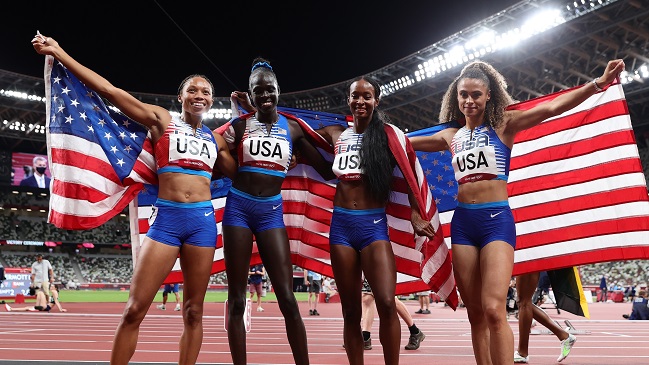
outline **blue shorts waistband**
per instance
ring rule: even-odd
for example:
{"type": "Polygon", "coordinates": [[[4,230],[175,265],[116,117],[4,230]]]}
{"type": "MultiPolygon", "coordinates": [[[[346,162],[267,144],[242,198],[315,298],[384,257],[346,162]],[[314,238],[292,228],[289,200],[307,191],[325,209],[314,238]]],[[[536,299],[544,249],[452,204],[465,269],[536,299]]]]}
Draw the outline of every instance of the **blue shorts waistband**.
{"type": "Polygon", "coordinates": [[[336,206],[334,206],[334,208],[333,213],[338,212],[346,214],[355,215],[369,215],[385,213],[385,208],[365,209],[358,210],[348,209],[336,206]]]}
{"type": "Polygon", "coordinates": [[[212,203],[211,201],[189,202],[180,202],[172,201],[160,198],[157,198],[155,206],[159,207],[163,206],[168,207],[185,208],[189,209],[194,208],[198,208],[213,207],[212,203]]]}
{"type": "Polygon", "coordinates": [[[478,203],[474,204],[458,202],[458,207],[468,209],[477,209],[492,208],[496,208],[509,207],[508,201],[495,201],[497,202],[478,203]]]}
{"type": "Polygon", "coordinates": [[[176,173],[180,173],[190,175],[196,175],[204,177],[211,179],[212,175],[212,174],[208,172],[203,170],[199,170],[187,169],[182,167],[176,166],[166,166],[162,168],[157,170],[157,174],[171,172],[176,173]]]}
{"type": "Polygon", "coordinates": [[[231,186],[230,191],[234,194],[251,200],[258,201],[270,201],[277,200],[282,198],[281,193],[277,194],[277,195],[265,197],[255,196],[239,190],[231,186]]]}

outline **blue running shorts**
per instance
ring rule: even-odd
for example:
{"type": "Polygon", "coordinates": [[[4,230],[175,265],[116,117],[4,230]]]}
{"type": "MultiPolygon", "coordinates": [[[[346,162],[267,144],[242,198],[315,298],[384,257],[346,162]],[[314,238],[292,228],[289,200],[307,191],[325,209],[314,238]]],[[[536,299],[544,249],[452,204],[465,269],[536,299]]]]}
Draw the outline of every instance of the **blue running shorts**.
{"type": "Polygon", "coordinates": [[[515,248],[516,244],[516,233],[513,215],[507,201],[501,201],[479,204],[473,204],[459,203],[453,214],[451,225],[451,240],[452,244],[471,245],[481,249],[491,242],[496,241],[502,241],[506,242],[515,248]]]}

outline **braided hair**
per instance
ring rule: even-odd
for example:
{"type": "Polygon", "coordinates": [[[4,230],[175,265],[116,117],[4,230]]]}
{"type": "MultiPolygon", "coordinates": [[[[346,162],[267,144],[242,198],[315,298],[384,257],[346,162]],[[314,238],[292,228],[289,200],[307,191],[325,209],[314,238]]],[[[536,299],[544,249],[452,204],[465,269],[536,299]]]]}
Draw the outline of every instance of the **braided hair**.
{"type": "Polygon", "coordinates": [[[457,86],[460,80],[467,79],[476,79],[482,81],[486,86],[491,96],[485,107],[485,119],[492,128],[496,128],[504,119],[505,108],[515,102],[511,96],[507,91],[507,84],[503,75],[498,72],[494,67],[487,63],[482,61],[474,61],[463,68],[460,74],[449,86],[442,100],[442,104],[439,116],[439,122],[457,121],[464,117],[459,107],[458,101],[457,86]]]}
{"type": "MultiPolygon", "coordinates": [[[[389,122],[389,117],[380,110],[374,109],[372,118],[364,132],[363,141],[360,152],[361,162],[360,166],[363,170],[363,179],[371,197],[377,201],[386,202],[389,200],[391,192],[391,186],[393,175],[394,158],[390,152],[388,145],[387,134],[385,133],[384,124],[389,122]]],[[[348,95],[350,94],[351,85],[355,82],[363,80],[368,82],[374,89],[375,97],[378,101],[380,98],[380,85],[375,79],[365,76],[355,78],[347,85],[348,95]]]]}

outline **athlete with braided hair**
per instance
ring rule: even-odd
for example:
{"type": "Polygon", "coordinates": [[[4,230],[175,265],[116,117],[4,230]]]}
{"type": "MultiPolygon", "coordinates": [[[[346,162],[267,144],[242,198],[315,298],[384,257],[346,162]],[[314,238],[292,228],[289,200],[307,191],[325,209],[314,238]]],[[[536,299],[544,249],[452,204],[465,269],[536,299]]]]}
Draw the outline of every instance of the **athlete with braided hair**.
{"type": "MultiPolygon", "coordinates": [[[[383,348],[385,364],[398,364],[400,347],[400,328],[395,301],[396,279],[396,268],[394,255],[388,234],[386,207],[392,191],[391,185],[396,164],[388,145],[388,138],[385,128],[389,121],[385,114],[376,109],[380,99],[380,86],[374,79],[365,76],[354,79],[348,87],[348,103],[353,119],[353,126],[346,129],[340,126],[330,126],[317,130],[334,148],[335,155],[333,169],[338,177],[329,237],[331,262],[342,306],[344,321],[344,344],[349,363],[353,365],[363,364],[363,338],[360,325],[362,314],[361,298],[362,272],[372,288],[380,320],[379,337],[383,348]]],[[[421,236],[434,237],[434,229],[430,223],[421,217],[418,204],[410,190],[409,199],[412,211],[411,220],[415,233],[421,236]]]]}
{"type": "Polygon", "coordinates": [[[410,139],[414,149],[420,151],[434,151],[451,150],[456,180],[459,185],[456,208],[451,223],[451,235],[454,273],[460,293],[466,307],[471,327],[474,355],[478,365],[512,364],[514,349],[513,333],[507,322],[506,299],[514,262],[514,250],[516,242],[514,219],[508,203],[507,181],[511,151],[516,133],[534,126],[546,119],[560,114],[578,105],[610,83],[624,70],[624,60],[611,60],[602,76],[579,88],[525,111],[505,109],[514,102],[506,90],[507,86],[503,76],[489,64],[479,61],[473,62],[464,67],[460,75],[452,82],[443,98],[439,122],[456,121],[463,127],[445,129],[430,136],[414,137],[410,139]]]}

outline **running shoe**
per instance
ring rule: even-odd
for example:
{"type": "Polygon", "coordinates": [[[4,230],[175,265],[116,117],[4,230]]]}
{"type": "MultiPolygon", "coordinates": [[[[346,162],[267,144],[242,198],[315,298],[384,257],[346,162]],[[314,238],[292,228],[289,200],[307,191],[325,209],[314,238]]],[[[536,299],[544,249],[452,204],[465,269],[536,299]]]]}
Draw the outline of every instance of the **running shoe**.
{"type": "Polygon", "coordinates": [[[179,304],[178,303],[174,309],[174,311],[181,311],[181,305],[179,304]]]}
{"type": "Polygon", "coordinates": [[[370,350],[372,349],[371,338],[369,338],[366,342],[364,339],[364,350],[370,350]]]}
{"type": "Polygon", "coordinates": [[[514,356],[514,363],[528,363],[529,361],[529,355],[525,357],[521,356],[518,352],[519,351],[515,351],[514,356]]]}
{"type": "Polygon", "coordinates": [[[426,309],[422,311],[422,314],[431,314],[430,310],[428,309],[426,309]]]}
{"type": "Polygon", "coordinates": [[[5,303],[5,308],[7,312],[11,312],[12,310],[12,309],[9,305],[5,303]]]}
{"type": "Polygon", "coordinates": [[[257,307],[257,312],[262,312],[265,310],[261,307],[257,307]]]}
{"type": "Polygon", "coordinates": [[[422,311],[424,310],[420,309],[416,311],[415,314],[421,314],[424,312],[422,311]]]}
{"type": "Polygon", "coordinates": [[[312,313],[314,314],[312,315],[319,316],[320,316],[320,314],[315,308],[312,313]]]}
{"type": "Polygon", "coordinates": [[[572,348],[576,342],[576,336],[569,334],[569,337],[561,342],[561,353],[556,362],[560,362],[566,358],[569,354],[572,348]]]}
{"type": "Polygon", "coordinates": [[[420,346],[421,341],[423,341],[426,337],[424,333],[420,330],[417,334],[413,335],[410,335],[408,344],[405,347],[406,350],[415,350],[419,348],[420,346]]]}
{"type": "Polygon", "coordinates": [[[156,308],[162,310],[166,310],[166,306],[163,304],[159,305],[157,305],[156,308]]]}

